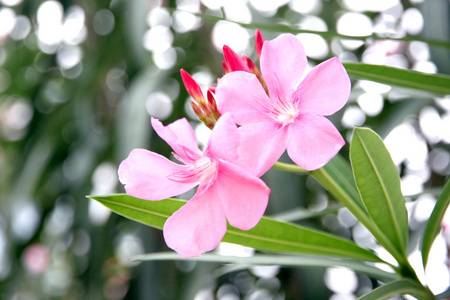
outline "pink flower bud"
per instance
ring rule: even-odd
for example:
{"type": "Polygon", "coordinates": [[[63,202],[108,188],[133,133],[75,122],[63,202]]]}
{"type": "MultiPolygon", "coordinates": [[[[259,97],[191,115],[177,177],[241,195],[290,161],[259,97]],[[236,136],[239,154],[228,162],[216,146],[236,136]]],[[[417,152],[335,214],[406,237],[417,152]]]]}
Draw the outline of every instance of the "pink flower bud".
{"type": "Polygon", "coordinates": [[[231,48],[224,44],[223,48],[223,52],[224,58],[229,67],[230,71],[243,71],[250,72],[249,68],[247,66],[242,58],[231,49],[231,48]]]}
{"type": "Polygon", "coordinates": [[[264,39],[259,29],[256,29],[255,38],[255,45],[257,54],[259,59],[261,58],[261,54],[264,41],[264,39]]]}
{"type": "Polygon", "coordinates": [[[206,102],[200,87],[198,84],[185,70],[181,69],[180,71],[183,82],[188,93],[194,98],[197,103],[202,103],[206,102]]]}

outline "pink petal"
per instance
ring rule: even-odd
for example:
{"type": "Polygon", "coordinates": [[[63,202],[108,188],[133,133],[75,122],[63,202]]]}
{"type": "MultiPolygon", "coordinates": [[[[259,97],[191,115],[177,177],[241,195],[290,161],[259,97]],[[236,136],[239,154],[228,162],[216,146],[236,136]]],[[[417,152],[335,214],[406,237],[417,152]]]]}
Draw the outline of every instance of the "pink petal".
{"type": "Polygon", "coordinates": [[[202,253],[209,251],[217,247],[225,234],[227,229],[226,219],[220,202],[215,183],[201,195],[196,195],[166,221],[163,231],[164,237],[166,244],[184,258],[198,256],[202,253]]]}
{"type": "Polygon", "coordinates": [[[291,91],[296,89],[299,83],[299,81],[306,67],[307,61],[305,52],[303,47],[299,40],[292,34],[283,34],[272,40],[265,41],[263,45],[261,57],[261,71],[268,87],[270,97],[274,98],[278,97],[285,98],[290,95],[291,91]]]}
{"type": "Polygon", "coordinates": [[[274,165],[286,149],[287,127],[283,127],[277,123],[273,122],[261,122],[259,123],[245,125],[239,128],[239,130],[242,136],[238,160],[233,162],[236,164],[243,167],[258,177],[262,175],[274,165]]]}
{"type": "Polygon", "coordinates": [[[210,139],[205,149],[205,153],[210,157],[215,159],[236,160],[238,155],[238,149],[240,142],[241,136],[236,125],[231,117],[230,113],[226,113],[221,116],[212,131],[210,139]]]}
{"type": "Polygon", "coordinates": [[[298,116],[294,123],[289,126],[287,142],[287,151],[290,158],[299,166],[307,170],[314,170],[323,166],[332,158],[336,155],[345,143],[339,132],[329,120],[322,116],[305,113],[298,116]]]}
{"type": "Polygon", "coordinates": [[[188,191],[198,184],[195,182],[180,182],[169,179],[172,174],[185,170],[187,167],[173,163],[165,157],[150,151],[142,149],[134,149],[129,155],[120,165],[118,172],[120,182],[125,185],[125,189],[128,194],[135,197],[150,200],[159,200],[181,194],[188,191]]]}
{"type": "Polygon", "coordinates": [[[250,72],[249,68],[247,66],[242,58],[229,47],[225,44],[223,47],[223,52],[224,58],[231,72],[232,71],[243,71],[250,72]]]}
{"type": "Polygon", "coordinates": [[[334,57],[318,65],[311,70],[301,83],[297,91],[295,92],[294,97],[298,98],[299,107],[300,111],[323,115],[331,115],[343,107],[346,103],[350,95],[351,85],[349,77],[341,62],[335,57],[334,57]]]}
{"type": "Polygon", "coordinates": [[[202,153],[198,147],[197,141],[193,130],[188,121],[184,118],[178,120],[164,127],[158,119],[152,118],[151,122],[154,129],[161,138],[165,140],[180,157],[186,162],[192,162],[198,157],[202,156],[202,153]]]}
{"type": "Polygon", "coordinates": [[[223,114],[227,112],[231,113],[236,123],[241,125],[258,122],[266,121],[270,118],[268,115],[268,110],[270,107],[270,101],[268,97],[256,76],[250,73],[240,71],[236,71],[227,74],[220,79],[216,91],[216,99],[219,112],[223,114]]]}
{"type": "Polygon", "coordinates": [[[181,69],[180,71],[183,82],[186,89],[189,94],[195,99],[197,103],[206,103],[206,101],[204,98],[203,92],[198,84],[185,70],[181,69]]]}
{"type": "Polygon", "coordinates": [[[222,201],[226,217],[229,223],[233,226],[243,230],[247,230],[253,228],[260,220],[263,215],[268,203],[270,190],[262,180],[239,167],[225,161],[219,161],[219,173],[217,177],[217,188],[218,194],[222,201]]]}

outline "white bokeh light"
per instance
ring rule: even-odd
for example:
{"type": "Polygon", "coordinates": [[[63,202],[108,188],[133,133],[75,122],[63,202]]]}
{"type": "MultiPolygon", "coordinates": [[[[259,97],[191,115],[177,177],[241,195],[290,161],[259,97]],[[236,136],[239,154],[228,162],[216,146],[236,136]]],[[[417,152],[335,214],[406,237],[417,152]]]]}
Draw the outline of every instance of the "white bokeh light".
{"type": "Polygon", "coordinates": [[[83,9],[79,6],[71,6],[67,11],[67,15],[64,21],[62,29],[63,31],[63,38],[64,42],[70,45],[77,45],[81,43],[86,39],[87,35],[87,30],[85,26],[85,14],[83,9]]]}
{"type": "Polygon", "coordinates": [[[450,281],[450,275],[448,265],[448,253],[447,248],[448,246],[443,234],[441,232],[436,238],[430,250],[429,255],[427,266],[425,270],[426,282],[428,286],[434,294],[438,294],[444,292],[448,288],[450,281]]]}
{"type": "Polygon", "coordinates": [[[90,222],[95,225],[98,226],[104,225],[108,220],[111,214],[111,210],[110,210],[99,202],[91,199],[89,201],[88,210],[88,214],[90,222]]]}
{"type": "Polygon", "coordinates": [[[170,98],[166,93],[160,92],[154,92],[147,97],[146,102],[146,108],[149,115],[161,120],[165,120],[170,116],[172,112],[173,106],[172,102],[170,98]]]}
{"type": "Polygon", "coordinates": [[[382,110],[384,105],[384,100],[382,95],[377,93],[364,93],[360,95],[359,95],[357,99],[357,102],[361,109],[363,110],[366,115],[371,116],[375,116],[379,114],[382,110]]]}
{"type": "Polygon", "coordinates": [[[329,29],[326,23],[322,18],[315,16],[306,16],[300,21],[299,26],[300,28],[305,30],[309,30],[325,32],[329,29]]]}
{"type": "Polygon", "coordinates": [[[72,68],[81,62],[83,55],[83,53],[81,47],[77,46],[64,46],[59,48],[56,57],[57,62],[60,67],[61,68],[65,70],[72,68]]]}
{"type": "Polygon", "coordinates": [[[202,4],[209,8],[209,9],[213,10],[217,10],[221,8],[226,0],[201,0],[202,4]]]}
{"type": "Polygon", "coordinates": [[[350,9],[356,11],[364,11],[381,12],[386,10],[394,6],[399,4],[401,2],[398,0],[379,0],[375,1],[371,0],[343,0],[344,5],[350,9]]]}
{"type": "Polygon", "coordinates": [[[339,34],[353,36],[370,36],[373,32],[372,20],[367,16],[361,13],[357,13],[349,12],[350,13],[345,13],[341,16],[339,18],[336,25],[337,27],[337,31],[339,34]],[[357,24],[357,26],[354,25],[357,24]]]}
{"type": "Polygon", "coordinates": [[[172,16],[173,20],[173,29],[177,32],[181,33],[190,31],[199,28],[202,22],[200,18],[194,15],[193,13],[200,13],[200,0],[177,0],[177,11],[174,12],[172,16]]]}
{"type": "MultiPolygon", "coordinates": [[[[358,37],[359,36],[369,36],[373,34],[373,29],[372,20],[367,16],[363,14],[359,13],[352,12],[348,12],[340,16],[336,24],[336,29],[339,34],[358,37]],[[355,24],[359,24],[356,27],[355,24]]],[[[350,40],[341,40],[342,45],[348,49],[353,50],[358,48],[364,44],[364,40],[350,40]]]]}
{"type": "Polygon", "coordinates": [[[105,36],[109,34],[113,31],[115,24],[115,19],[113,14],[110,10],[106,9],[101,9],[95,13],[92,23],[93,28],[94,30],[98,35],[105,36]]]}
{"type": "Polygon", "coordinates": [[[289,2],[289,6],[292,10],[302,14],[317,14],[321,12],[323,5],[321,0],[307,0],[309,1],[301,0],[292,0],[289,2]]]}
{"type": "Polygon", "coordinates": [[[417,61],[412,65],[411,69],[419,72],[431,74],[434,74],[438,72],[438,68],[437,67],[433,62],[429,61],[417,61]]]}
{"type": "Polygon", "coordinates": [[[433,107],[427,106],[422,109],[419,114],[419,124],[422,132],[429,142],[432,144],[438,143],[441,139],[441,130],[448,130],[448,128],[443,127],[442,124],[441,118],[438,111],[433,107]]]}
{"type": "Polygon", "coordinates": [[[27,16],[22,15],[18,15],[15,21],[15,25],[10,35],[13,40],[22,40],[26,38],[31,31],[31,23],[27,16]]]}
{"type": "Polygon", "coordinates": [[[170,48],[165,51],[161,52],[154,52],[153,55],[153,59],[157,67],[163,70],[167,70],[172,68],[175,65],[177,57],[177,53],[175,49],[174,48],[170,48]]]}
{"type": "Polygon", "coordinates": [[[22,3],[23,0],[1,0],[0,3],[4,4],[6,6],[15,6],[21,3],[22,3]]]}
{"type": "Polygon", "coordinates": [[[173,34],[169,27],[163,26],[156,26],[151,28],[144,34],[143,41],[144,47],[148,50],[154,52],[163,52],[167,50],[172,46],[173,39],[173,34]]]}
{"type": "Polygon", "coordinates": [[[358,284],[358,280],[356,274],[351,270],[344,268],[329,268],[325,271],[324,280],[327,287],[332,291],[337,294],[350,294],[356,291],[358,284]]]}
{"type": "Polygon", "coordinates": [[[360,126],[364,124],[366,118],[364,113],[359,107],[353,106],[348,106],[345,110],[341,122],[344,127],[348,128],[352,128],[355,126],[360,126]]]}
{"type": "Polygon", "coordinates": [[[279,7],[286,5],[289,1],[290,0],[280,0],[276,1],[270,0],[249,0],[250,4],[257,10],[261,13],[266,16],[273,16],[277,11],[279,7]]]}
{"type": "Polygon", "coordinates": [[[0,40],[4,37],[9,35],[13,29],[15,25],[16,19],[16,15],[14,11],[12,9],[8,8],[0,8],[0,40]]]}
{"type": "Polygon", "coordinates": [[[408,51],[410,55],[411,58],[417,61],[421,61],[428,60],[430,57],[430,53],[428,44],[424,42],[417,41],[413,41],[409,43],[408,47],[408,51]]]}
{"type": "Polygon", "coordinates": [[[120,262],[122,264],[126,266],[135,266],[141,262],[133,262],[130,258],[135,255],[139,255],[144,253],[144,247],[140,238],[133,234],[125,234],[120,240],[116,248],[116,256],[120,262]]]}
{"type": "Polygon", "coordinates": [[[227,1],[224,5],[223,10],[224,8],[225,15],[228,19],[233,21],[247,23],[251,23],[252,19],[251,13],[248,6],[245,2],[241,1],[227,1]]]}
{"type": "Polygon", "coordinates": [[[296,36],[301,42],[304,48],[306,55],[311,58],[320,60],[326,58],[329,52],[328,44],[324,38],[316,34],[305,33],[301,33],[296,36]]]}
{"type": "Polygon", "coordinates": [[[209,139],[211,135],[211,130],[203,123],[198,123],[195,127],[194,131],[199,145],[202,149],[204,149],[209,140],[209,139]]]}
{"type": "Polygon", "coordinates": [[[166,10],[168,9],[158,7],[151,10],[149,12],[147,16],[147,23],[150,27],[159,26],[164,26],[168,27],[171,26],[172,22],[170,13],[166,10]]]}
{"type": "Polygon", "coordinates": [[[247,30],[236,24],[224,21],[219,21],[214,27],[212,33],[212,41],[217,50],[221,52],[224,45],[228,45],[231,49],[240,54],[246,50],[249,44],[250,35],[247,30]]]}
{"type": "Polygon", "coordinates": [[[422,30],[424,25],[424,22],[423,17],[421,13],[418,9],[413,7],[414,8],[409,8],[406,10],[404,12],[401,19],[401,24],[408,34],[414,35],[418,35],[422,30]]]}

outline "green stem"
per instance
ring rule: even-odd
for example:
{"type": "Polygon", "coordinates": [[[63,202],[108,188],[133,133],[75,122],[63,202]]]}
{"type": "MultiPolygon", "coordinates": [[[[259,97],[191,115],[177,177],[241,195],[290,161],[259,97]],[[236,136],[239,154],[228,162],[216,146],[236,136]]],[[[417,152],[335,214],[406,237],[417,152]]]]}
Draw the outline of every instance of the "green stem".
{"type": "Polygon", "coordinates": [[[310,172],[298,166],[298,165],[286,163],[280,162],[276,162],[273,168],[289,172],[296,172],[300,173],[307,174],[310,172]]]}

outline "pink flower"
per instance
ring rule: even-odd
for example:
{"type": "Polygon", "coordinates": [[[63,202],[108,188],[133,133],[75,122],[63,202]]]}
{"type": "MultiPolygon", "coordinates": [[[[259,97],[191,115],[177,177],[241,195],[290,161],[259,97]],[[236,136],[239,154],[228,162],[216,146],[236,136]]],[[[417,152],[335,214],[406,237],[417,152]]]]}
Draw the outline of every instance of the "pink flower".
{"type": "Polygon", "coordinates": [[[264,41],[260,61],[262,74],[267,85],[269,97],[260,82],[254,74],[242,71],[228,73],[219,81],[216,91],[217,104],[220,113],[230,112],[237,124],[241,125],[240,130],[247,138],[243,140],[241,158],[248,163],[246,168],[255,174],[260,175],[267,171],[279,158],[286,149],[291,159],[301,167],[307,170],[313,170],[321,167],[337,154],[345,142],[335,126],[325,117],[334,113],[343,107],[348,99],[351,87],[349,78],[343,66],[336,57],[317,65],[301,80],[307,64],[306,56],[302,44],[291,34],[284,34],[271,41],[264,41]]]}
{"type": "Polygon", "coordinates": [[[184,193],[198,185],[197,193],[181,208],[177,211],[166,221],[163,231],[165,240],[168,246],[178,252],[180,256],[187,257],[198,256],[202,253],[214,249],[220,242],[227,230],[227,220],[232,226],[245,230],[251,229],[259,222],[267,206],[270,190],[262,180],[235,164],[239,162],[236,150],[239,146],[241,136],[234,122],[229,114],[225,114],[218,121],[215,126],[205,150],[201,152],[197,145],[194,133],[186,119],[180,119],[169,125],[164,127],[159,120],[152,118],[152,125],[155,130],[173,149],[175,158],[185,165],[177,164],[156,153],[141,149],[134,149],[119,167],[119,179],[125,186],[126,192],[132,196],[149,200],[159,200],[184,193]]]}

